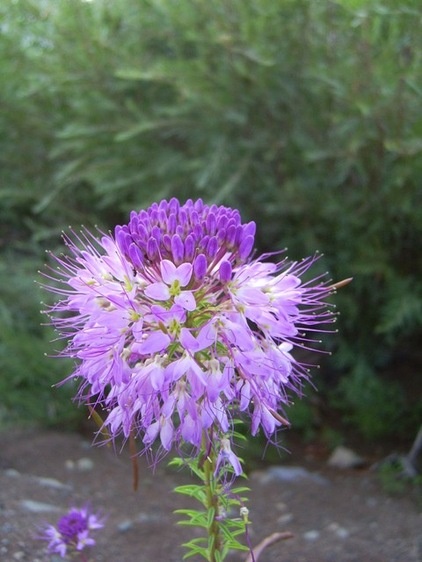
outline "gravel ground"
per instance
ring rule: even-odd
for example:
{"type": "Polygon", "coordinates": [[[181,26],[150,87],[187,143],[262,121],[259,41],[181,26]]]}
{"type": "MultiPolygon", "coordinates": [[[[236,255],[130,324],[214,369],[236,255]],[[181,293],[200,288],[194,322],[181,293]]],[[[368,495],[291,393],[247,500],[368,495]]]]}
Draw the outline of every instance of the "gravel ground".
{"type": "MultiPolygon", "coordinates": [[[[107,516],[105,528],[97,532],[97,544],[92,551],[92,560],[106,562],[180,562],[184,556],[180,544],[189,538],[189,529],[175,525],[176,519],[173,510],[184,506],[183,498],[172,492],[173,486],[189,482],[189,475],[170,471],[164,461],[153,473],[140,458],[140,480],[138,492],[133,492],[130,460],[125,452],[118,456],[108,447],[92,447],[89,439],[79,434],[41,430],[0,432],[0,561],[46,562],[52,559],[46,555],[44,543],[35,538],[37,527],[44,522],[55,523],[71,504],[79,506],[88,502],[107,516]]],[[[258,562],[422,562],[422,513],[417,501],[410,494],[390,497],[383,492],[376,472],[368,468],[340,470],[328,467],[325,456],[313,457],[294,447],[284,467],[297,467],[287,473],[279,467],[268,467],[252,472],[249,479],[250,499],[251,538],[254,544],[276,531],[290,531],[294,537],[267,547],[258,562]]],[[[240,562],[245,559],[244,555],[232,555],[229,561],[240,562]]]]}

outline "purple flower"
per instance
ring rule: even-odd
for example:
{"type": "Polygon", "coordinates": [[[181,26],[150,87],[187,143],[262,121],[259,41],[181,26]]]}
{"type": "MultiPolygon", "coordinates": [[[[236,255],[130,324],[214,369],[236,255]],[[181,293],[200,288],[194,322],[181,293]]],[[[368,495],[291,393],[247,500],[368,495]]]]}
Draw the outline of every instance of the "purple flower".
{"type": "MultiPolygon", "coordinates": [[[[284,421],[282,414],[290,391],[299,391],[309,369],[292,356],[296,347],[311,346],[309,334],[322,330],[321,325],[334,322],[335,316],[325,301],[333,289],[321,277],[304,283],[300,278],[315,262],[314,256],[300,262],[268,261],[270,254],[254,260],[251,256],[254,243],[255,222],[243,224],[237,210],[190,200],[182,205],[175,198],[152,205],[149,209],[131,213],[129,223],[115,228],[114,235],[93,235],[87,231],[63,237],[71,255],[55,257],[58,266],[47,288],[62,297],[48,312],[58,330],[69,343],[62,354],[77,360],[78,365],[72,376],[80,379],[79,399],[90,404],[103,406],[106,416],[104,424],[113,438],[121,434],[126,438],[133,432],[140,437],[146,450],[157,440],[165,451],[185,441],[199,449],[204,431],[212,426],[221,441],[230,430],[232,417],[240,412],[250,417],[253,435],[261,428],[268,439],[284,421]]],[[[221,460],[228,460],[238,471],[238,465],[227,448],[221,447],[221,460]]]]}
{"type": "Polygon", "coordinates": [[[61,517],[58,522],[56,528],[52,525],[47,525],[40,538],[48,541],[47,549],[50,554],[59,554],[63,559],[68,554],[78,551],[82,551],[85,547],[89,547],[95,545],[95,540],[91,538],[90,532],[103,527],[104,525],[97,515],[91,513],[87,507],[79,508],[72,507],[67,514],[61,517]]]}
{"type": "Polygon", "coordinates": [[[234,475],[238,476],[242,474],[242,467],[240,461],[231,448],[231,443],[229,438],[223,437],[220,444],[220,449],[218,454],[215,471],[217,475],[222,466],[227,463],[233,467],[234,475]]]}

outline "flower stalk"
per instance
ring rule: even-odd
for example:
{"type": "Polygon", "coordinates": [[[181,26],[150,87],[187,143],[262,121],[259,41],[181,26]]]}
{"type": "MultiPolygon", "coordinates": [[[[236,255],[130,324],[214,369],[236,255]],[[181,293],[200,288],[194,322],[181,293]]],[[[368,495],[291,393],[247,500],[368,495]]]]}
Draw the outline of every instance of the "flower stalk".
{"type": "MultiPolygon", "coordinates": [[[[215,477],[215,454],[213,448],[211,448],[204,459],[204,485],[206,496],[206,509],[208,513],[208,517],[209,521],[208,526],[208,538],[209,562],[216,562],[215,553],[221,551],[221,539],[218,518],[220,511],[219,499],[216,492],[217,484],[215,477]]],[[[204,439],[205,444],[208,441],[204,439]]]]}
{"type": "Polygon", "coordinates": [[[223,562],[229,552],[235,550],[250,551],[250,546],[239,541],[238,536],[247,537],[247,530],[248,520],[243,516],[239,517],[244,509],[246,498],[242,495],[249,489],[245,487],[233,486],[234,476],[233,468],[227,458],[230,440],[225,436],[219,441],[214,433],[214,428],[210,428],[210,433],[204,432],[203,439],[203,447],[199,455],[190,459],[176,458],[170,462],[170,466],[183,467],[188,467],[197,478],[200,483],[180,486],[175,489],[176,492],[196,499],[201,505],[201,509],[179,509],[174,513],[185,516],[179,523],[181,525],[197,527],[204,529],[204,536],[193,539],[183,545],[187,550],[186,557],[194,556],[200,556],[208,562],[223,562]],[[213,443],[218,443],[217,448],[213,443]]]}

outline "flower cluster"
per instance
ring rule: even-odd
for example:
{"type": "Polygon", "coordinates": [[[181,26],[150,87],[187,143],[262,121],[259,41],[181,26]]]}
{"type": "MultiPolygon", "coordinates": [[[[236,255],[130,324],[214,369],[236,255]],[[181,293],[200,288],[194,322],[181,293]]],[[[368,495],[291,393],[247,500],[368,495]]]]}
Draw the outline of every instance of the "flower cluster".
{"type": "Polygon", "coordinates": [[[95,544],[95,540],[90,536],[90,532],[103,527],[103,522],[99,519],[97,515],[91,513],[87,507],[80,508],[72,507],[67,514],[61,517],[57,523],[57,527],[49,525],[45,528],[41,538],[48,541],[48,552],[51,554],[59,554],[63,559],[68,554],[72,554],[80,551],[95,544]]]}
{"type": "Polygon", "coordinates": [[[252,435],[261,428],[269,438],[284,421],[280,413],[288,402],[288,389],[298,390],[308,369],[292,357],[291,352],[295,346],[307,345],[304,332],[319,331],[321,324],[334,322],[334,315],[325,301],[332,289],[323,279],[303,283],[300,276],[313,264],[315,257],[300,262],[266,261],[270,256],[252,259],[256,223],[242,224],[239,212],[230,208],[189,200],[183,205],[175,198],[152,205],[149,209],[131,213],[129,224],[116,227],[114,234],[94,236],[88,231],[64,237],[71,255],[55,257],[59,267],[53,277],[65,286],[49,285],[49,289],[61,295],[61,300],[48,311],[59,331],[69,342],[63,354],[79,360],[74,376],[81,379],[79,397],[88,403],[102,405],[107,413],[104,423],[111,436],[136,434],[141,438],[146,450],[158,439],[165,452],[184,441],[199,449],[204,431],[217,431],[220,441],[230,430],[234,411],[250,415],[252,435]]]}

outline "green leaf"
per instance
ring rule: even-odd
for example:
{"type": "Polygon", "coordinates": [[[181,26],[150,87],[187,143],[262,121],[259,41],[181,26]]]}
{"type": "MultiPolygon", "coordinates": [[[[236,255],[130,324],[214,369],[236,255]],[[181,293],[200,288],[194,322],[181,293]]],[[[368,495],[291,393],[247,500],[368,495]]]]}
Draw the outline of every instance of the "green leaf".
{"type": "Polygon", "coordinates": [[[207,519],[207,527],[210,528],[211,528],[214,522],[215,516],[215,509],[216,508],[212,507],[207,510],[207,515],[206,513],[207,519]]]}
{"type": "Polygon", "coordinates": [[[113,137],[116,142],[126,142],[133,139],[138,136],[142,134],[167,128],[175,128],[179,127],[183,124],[182,121],[172,120],[161,120],[153,121],[145,120],[130,128],[126,130],[120,132],[113,137]]]}
{"type": "Polygon", "coordinates": [[[197,485],[181,485],[183,486],[178,486],[173,489],[177,493],[193,497],[203,504],[206,502],[206,495],[203,486],[197,485]]]}

